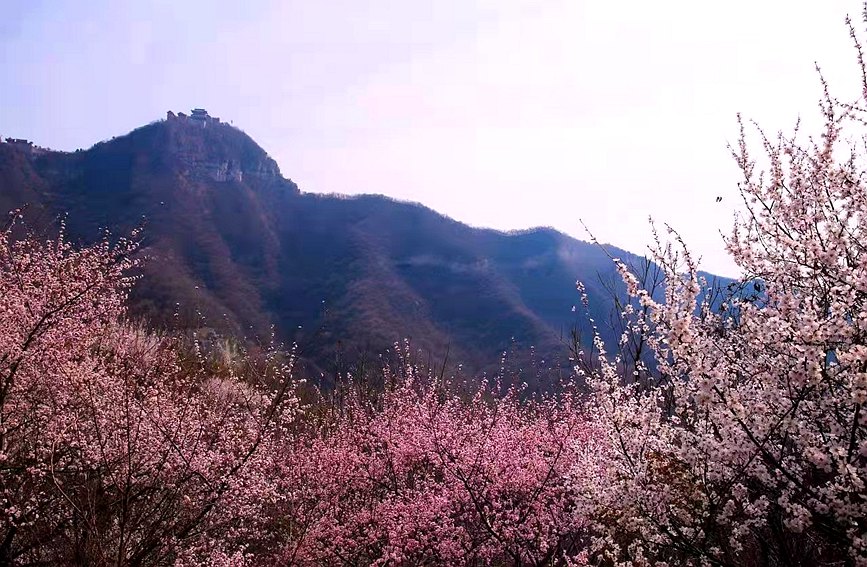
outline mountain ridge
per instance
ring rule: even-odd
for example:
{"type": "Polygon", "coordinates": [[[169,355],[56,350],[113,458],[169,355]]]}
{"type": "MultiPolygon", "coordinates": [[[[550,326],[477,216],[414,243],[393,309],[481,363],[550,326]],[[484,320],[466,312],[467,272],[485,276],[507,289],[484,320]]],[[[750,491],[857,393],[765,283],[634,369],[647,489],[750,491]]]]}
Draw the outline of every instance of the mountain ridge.
{"type": "MultiPolygon", "coordinates": [[[[605,318],[609,302],[597,273],[607,282],[615,274],[606,250],[545,227],[509,232],[468,226],[420,205],[373,194],[352,196],[305,193],[281,173],[275,161],[243,131],[216,119],[168,113],[167,118],[77,152],[57,152],[18,143],[0,143],[0,207],[10,210],[28,203],[30,219],[49,219],[65,213],[68,234],[84,243],[95,240],[103,227],[121,235],[146,221],[143,251],[149,258],[131,300],[134,311],[159,325],[210,326],[235,335],[267,337],[272,325],[280,340],[298,343],[312,370],[330,374],[362,352],[379,353],[406,337],[431,356],[463,364],[469,371],[494,370],[503,350],[534,348],[538,357],[554,368],[568,363],[562,339],[575,321],[571,307],[579,301],[574,281],[586,281],[597,320],[605,318]]],[[[628,252],[608,247],[616,255],[633,258],[628,252]]]]}

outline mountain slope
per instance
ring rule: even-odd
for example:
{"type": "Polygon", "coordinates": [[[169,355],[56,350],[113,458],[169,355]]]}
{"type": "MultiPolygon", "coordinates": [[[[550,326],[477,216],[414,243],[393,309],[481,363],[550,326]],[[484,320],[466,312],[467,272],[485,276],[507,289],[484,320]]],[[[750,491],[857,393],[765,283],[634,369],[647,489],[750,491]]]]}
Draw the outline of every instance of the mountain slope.
{"type": "Polygon", "coordinates": [[[283,178],[275,162],[243,132],[210,118],[202,120],[169,113],[168,118],[84,151],[69,153],[45,151],[19,144],[0,144],[0,208],[9,210],[26,204],[30,224],[44,224],[64,212],[71,237],[89,242],[99,237],[101,227],[120,235],[144,224],[145,274],[132,296],[133,308],[159,325],[214,326],[246,337],[266,337],[272,324],[281,340],[296,341],[313,369],[329,372],[362,352],[379,353],[404,337],[436,359],[445,355],[472,370],[495,368],[500,354],[515,344],[525,349],[532,345],[549,366],[565,359],[561,337],[575,321],[570,307],[578,301],[574,286],[577,278],[587,282],[598,320],[604,319],[610,305],[596,277],[611,278],[613,268],[604,250],[546,228],[512,234],[472,228],[419,205],[397,202],[380,196],[342,197],[301,193],[293,181],[283,178]]]}

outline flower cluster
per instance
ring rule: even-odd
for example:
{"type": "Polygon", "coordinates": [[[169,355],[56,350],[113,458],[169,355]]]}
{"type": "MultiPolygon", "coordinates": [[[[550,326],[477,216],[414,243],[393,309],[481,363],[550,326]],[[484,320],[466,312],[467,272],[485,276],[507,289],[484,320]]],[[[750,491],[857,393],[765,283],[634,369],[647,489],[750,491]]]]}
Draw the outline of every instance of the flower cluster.
{"type": "Polygon", "coordinates": [[[558,564],[582,562],[588,533],[571,482],[576,474],[598,475],[598,435],[588,424],[574,390],[532,399],[518,390],[493,386],[459,387],[424,373],[405,359],[393,374],[386,370],[384,390],[363,393],[352,382],[301,405],[297,382],[292,381],[292,357],[273,348],[258,356],[228,348],[215,354],[202,351],[201,343],[158,334],[126,321],[125,303],[136,246],[130,239],[77,250],[63,240],[13,239],[11,230],[0,233],[0,564],[222,565],[461,564],[558,564]]]}
{"type": "Polygon", "coordinates": [[[267,384],[255,384],[228,373],[208,373],[200,360],[185,361],[177,341],[153,334],[123,320],[126,291],[133,280],[125,274],[134,264],[135,243],[130,239],[76,250],[61,238],[46,243],[32,238],[12,239],[12,228],[0,233],[0,562],[7,564],[75,564],[156,565],[171,562],[212,564],[215,557],[242,560],[265,505],[276,499],[267,467],[260,466],[266,451],[293,417],[297,403],[288,385],[289,366],[276,360],[265,361],[267,384]]]}
{"type": "MultiPolygon", "coordinates": [[[[746,212],[735,225],[726,247],[745,275],[721,303],[715,301],[694,260],[672,230],[677,246],[656,246],[653,259],[665,272],[664,299],[643,291],[642,282],[621,265],[632,307],[623,312],[627,337],[621,345],[640,345],[654,355],[649,363],[628,349],[613,354],[601,353],[588,381],[594,391],[593,414],[611,441],[611,465],[607,471],[575,485],[591,498],[582,513],[596,517],[598,556],[620,564],[775,565],[867,564],[867,295],[867,163],[864,152],[865,97],[852,105],[830,97],[826,86],[820,106],[825,125],[820,137],[802,143],[799,136],[769,138],[757,126],[755,131],[762,148],[761,167],[750,151],[748,130],[741,123],[741,139],[732,152],[744,178],[740,186],[746,212]]],[[[855,43],[864,70],[860,45],[855,43]]]]}
{"type": "Polygon", "coordinates": [[[409,565],[425,564],[534,565],[562,564],[567,557],[579,556],[586,541],[586,521],[576,514],[576,494],[569,488],[569,474],[599,474],[592,466],[597,437],[588,424],[573,394],[522,402],[515,390],[503,392],[484,386],[463,395],[407,365],[377,402],[351,396],[305,445],[296,445],[296,452],[289,455],[280,485],[282,492],[293,495],[286,517],[292,518],[294,533],[283,558],[286,563],[308,565],[336,564],[409,565]]]}

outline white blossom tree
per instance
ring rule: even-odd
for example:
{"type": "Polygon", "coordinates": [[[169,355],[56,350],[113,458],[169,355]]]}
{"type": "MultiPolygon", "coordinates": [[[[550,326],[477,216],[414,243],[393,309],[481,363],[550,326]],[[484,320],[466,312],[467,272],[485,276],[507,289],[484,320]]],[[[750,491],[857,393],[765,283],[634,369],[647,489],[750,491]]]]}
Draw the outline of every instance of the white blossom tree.
{"type": "Polygon", "coordinates": [[[596,548],[599,561],[624,565],[867,565],[867,269],[867,69],[854,26],[847,19],[863,80],[861,96],[852,104],[833,97],[820,73],[823,95],[819,106],[825,123],[819,136],[805,138],[796,126],[792,135],[767,136],[758,126],[748,127],[738,117],[742,136],[731,152],[744,177],[739,186],[745,207],[725,245],[745,276],[721,306],[713,306],[695,260],[672,229],[673,245],[655,244],[654,259],[665,273],[665,299],[657,302],[628,267],[617,262],[631,299],[621,312],[626,327],[617,353],[608,353],[597,336],[593,369],[582,370],[593,390],[592,409],[612,441],[608,477],[575,478],[599,530],[596,548]],[[635,353],[636,344],[654,353],[650,365],[635,353]],[[760,151],[751,147],[753,131],[760,151]]]}

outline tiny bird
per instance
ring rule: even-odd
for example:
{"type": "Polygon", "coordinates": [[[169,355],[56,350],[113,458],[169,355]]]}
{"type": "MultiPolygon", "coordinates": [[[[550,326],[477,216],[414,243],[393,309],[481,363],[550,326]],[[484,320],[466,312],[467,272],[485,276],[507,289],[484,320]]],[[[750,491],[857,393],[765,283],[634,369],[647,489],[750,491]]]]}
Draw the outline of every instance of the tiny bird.
{"type": "Polygon", "coordinates": [[[716,202],[718,203],[722,201],[722,197],[721,196],[717,196],[716,198],[716,202]]]}

